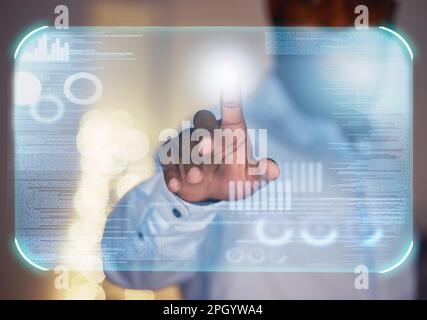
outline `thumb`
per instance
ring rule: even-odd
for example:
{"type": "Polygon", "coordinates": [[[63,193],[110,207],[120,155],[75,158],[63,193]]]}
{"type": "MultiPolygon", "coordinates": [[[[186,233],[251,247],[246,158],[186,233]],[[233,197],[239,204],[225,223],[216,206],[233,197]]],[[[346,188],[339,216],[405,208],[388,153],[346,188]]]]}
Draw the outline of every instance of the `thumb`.
{"type": "Polygon", "coordinates": [[[280,169],[276,162],[273,160],[269,158],[265,158],[260,160],[255,164],[249,165],[248,170],[248,175],[252,177],[255,177],[261,180],[269,181],[273,181],[277,179],[280,175],[280,169]]]}

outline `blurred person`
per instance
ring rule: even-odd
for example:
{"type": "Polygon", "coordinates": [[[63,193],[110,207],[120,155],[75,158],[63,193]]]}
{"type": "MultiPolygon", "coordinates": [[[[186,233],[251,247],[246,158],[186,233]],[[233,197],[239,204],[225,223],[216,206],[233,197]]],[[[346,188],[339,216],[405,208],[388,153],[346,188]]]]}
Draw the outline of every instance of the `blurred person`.
{"type": "MultiPolygon", "coordinates": [[[[205,208],[229,199],[228,186],[230,179],[245,181],[274,181],[282,173],[273,159],[263,159],[267,171],[258,176],[248,176],[249,163],[243,164],[167,166],[153,177],[137,186],[124,196],[109,217],[104,233],[103,248],[114,248],[114,237],[108,230],[122,230],[135,233],[135,237],[129,237],[129,241],[144,241],[144,236],[161,229],[162,235],[168,235],[168,228],[163,228],[160,222],[169,221],[172,214],[178,218],[174,223],[179,227],[169,231],[175,240],[180,237],[182,243],[196,244],[196,249],[208,256],[206,242],[220,247],[223,243],[218,235],[206,234],[205,228],[215,217],[205,208]],[[191,230],[186,230],[185,220],[201,227],[191,230]],[[128,221],[136,221],[135,225],[127,226],[128,221]],[[180,218],[183,223],[179,229],[180,218]]],[[[353,285],[355,273],[220,272],[120,271],[120,267],[108,259],[104,260],[106,274],[109,280],[125,288],[154,290],[176,284],[181,286],[183,297],[187,299],[411,299],[415,297],[415,273],[411,264],[406,264],[398,273],[391,275],[370,274],[370,290],[356,290],[353,285]]],[[[345,141],[344,133],[337,129],[337,125],[328,116],[331,112],[327,97],[319,97],[317,79],[306,74],[298,76],[301,71],[284,57],[278,59],[273,69],[260,85],[252,99],[242,109],[242,100],[238,89],[231,93],[222,91],[220,111],[198,111],[192,121],[196,128],[225,129],[268,128],[270,142],[273,138],[273,157],[297,159],[300,154],[311,150],[315,152],[318,145],[332,139],[345,141]],[[260,111],[259,105],[268,105],[271,111],[268,115],[260,111]],[[304,139],[300,138],[304,131],[304,139]]],[[[354,10],[357,5],[364,4],[369,8],[369,25],[386,25],[392,23],[397,3],[392,0],[268,0],[268,8],[275,26],[349,27],[353,25],[355,17],[354,10]]],[[[230,235],[223,234],[224,239],[230,235]]],[[[167,248],[162,251],[163,256],[167,248]]]]}

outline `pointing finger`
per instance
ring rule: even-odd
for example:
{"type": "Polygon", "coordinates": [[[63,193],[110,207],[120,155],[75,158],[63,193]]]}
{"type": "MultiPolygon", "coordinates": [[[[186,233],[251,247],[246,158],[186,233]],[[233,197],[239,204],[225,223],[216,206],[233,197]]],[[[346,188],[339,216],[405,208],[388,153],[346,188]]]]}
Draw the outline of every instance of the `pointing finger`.
{"type": "Polygon", "coordinates": [[[194,129],[204,129],[209,132],[210,136],[203,136],[198,146],[202,154],[210,154],[214,146],[212,142],[214,134],[214,130],[218,128],[218,123],[213,113],[209,111],[205,110],[201,110],[196,113],[193,119],[194,129]]]}
{"type": "Polygon", "coordinates": [[[237,70],[234,64],[230,61],[226,61],[223,66],[223,81],[221,91],[221,124],[222,128],[245,128],[245,123],[243,113],[240,81],[237,70]]]}
{"type": "Polygon", "coordinates": [[[180,191],[182,187],[181,175],[179,169],[178,165],[176,165],[170,164],[164,168],[164,176],[167,187],[172,193],[176,193],[180,191]]]}

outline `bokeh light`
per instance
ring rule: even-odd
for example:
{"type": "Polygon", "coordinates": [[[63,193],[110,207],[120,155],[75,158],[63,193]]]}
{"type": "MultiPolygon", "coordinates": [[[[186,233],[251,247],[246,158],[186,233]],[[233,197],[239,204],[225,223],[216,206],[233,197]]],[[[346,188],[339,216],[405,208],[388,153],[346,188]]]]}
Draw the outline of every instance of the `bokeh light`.
{"type": "MultiPolygon", "coordinates": [[[[101,255],[101,244],[103,232],[107,217],[115,201],[152,173],[152,161],[149,156],[150,152],[149,140],[145,133],[134,128],[134,121],[130,114],[122,110],[91,110],[82,116],[80,129],[77,135],[76,141],[77,147],[81,155],[80,162],[82,172],[77,190],[74,196],[75,220],[68,230],[69,243],[64,252],[68,265],[71,269],[73,274],[70,287],[65,294],[64,299],[105,299],[106,295],[102,285],[105,279],[101,255]]],[[[125,291],[122,297],[132,299],[154,299],[154,293],[150,291],[125,291]]]]}

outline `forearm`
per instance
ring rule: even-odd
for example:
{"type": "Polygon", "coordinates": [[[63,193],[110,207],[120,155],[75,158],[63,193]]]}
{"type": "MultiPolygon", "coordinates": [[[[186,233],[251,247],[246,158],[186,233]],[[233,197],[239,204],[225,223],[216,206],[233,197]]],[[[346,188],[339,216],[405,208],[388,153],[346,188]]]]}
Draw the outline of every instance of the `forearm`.
{"type": "Polygon", "coordinates": [[[199,249],[203,241],[205,228],[214,219],[214,214],[208,211],[202,206],[193,205],[183,201],[167,190],[162,174],[160,173],[136,187],[121,199],[108,219],[104,232],[102,245],[105,273],[110,280],[122,286],[137,289],[154,289],[177,283],[182,283],[193,275],[185,270],[193,270],[200,257],[199,249]]]}

